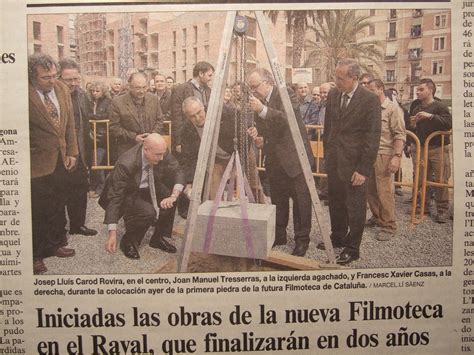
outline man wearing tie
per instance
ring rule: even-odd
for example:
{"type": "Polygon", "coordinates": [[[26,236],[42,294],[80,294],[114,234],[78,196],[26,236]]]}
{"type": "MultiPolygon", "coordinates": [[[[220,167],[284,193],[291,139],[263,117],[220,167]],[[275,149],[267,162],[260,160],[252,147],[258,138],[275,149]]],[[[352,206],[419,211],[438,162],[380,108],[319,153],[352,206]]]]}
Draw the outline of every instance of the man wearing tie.
{"type": "Polygon", "coordinates": [[[33,241],[33,264],[34,274],[46,273],[47,269],[43,259],[51,256],[64,257],[72,257],[75,253],[74,249],[64,248],[66,220],[65,215],[66,192],[65,182],[70,171],[75,167],[78,150],[74,125],[74,116],[70,93],[67,86],[57,80],[57,63],[47,54],[34,54],[28,57],[29,97],[30,152],[31,172],[32,227],[33,241]]]}
{"type": "MultiPolygon", "coordinates": [[[[340,247],[344,248],[336,260],[338,264],[345,265],[359,258],[359,249],[365,224],[367,199],[366,195],[367,185],[367,178],[373,169],[379,146],[381,130],[381,110],[379,100],[377,96],[358,84],[358,79],[361,71],[359,65],[355,60],[347,58],[339,61],[335,71],[337,90],[329,91],[326,108],[323,139],[328,179],[328,188],[329,208],[332,232],[331,239],[334,247],[340,247]]],[[[323,249],[325,244],[319,243],[318,248],[323,249]]]]}
{"type": "MultiPolygon", "coordinates": [[[[293,214],[295,246],[292,255],[299,256],[305,256],[310,239],[312,209],[310,196],[288,123],[288,119],[278,91],[275,85],[273,77],[267,69],[257,68],[248,76],[248,86],[254,96],[249,99],[250,108],[255,114],[255,120],[258,133],[263,136],[255,138],[255,142],[258,147],[263,146],[266,161],[265,166],[269,179],[272,204],[276,205],[276,226],[274,246],[287,244],[287,228],[289,217],[289,202],[291,197],[293,204],[293,214]]],[[[310,147],[306,130],[302,122],[294,93],[290,92],[293,108],[310,165],[314,167],[314,158],[310,147]]]]}
{"type": "Polygon", "coordinates": [[[154,233],[150,241],[150,246],[171,253],[175,253],[177,249],[163,238],[171,236],[175,212],[176,201],[184,187],[185,181],[184,175],[178,163],[167,150],[167,144],[163,137],[155,133],[151,133],[143,141],[124,153],[118,160],[114,169],[107,179],[105,188],[98,203],[106,210],[104,223],[108,225],[108,237],[105,248],[109,252],[114,253],[117,248],[117,223],[123,215],[126,230],[121,240],[120,248],[126,257],[133,259],[139,259],[138,248],[149,227],[155,223],[154,233]]]}

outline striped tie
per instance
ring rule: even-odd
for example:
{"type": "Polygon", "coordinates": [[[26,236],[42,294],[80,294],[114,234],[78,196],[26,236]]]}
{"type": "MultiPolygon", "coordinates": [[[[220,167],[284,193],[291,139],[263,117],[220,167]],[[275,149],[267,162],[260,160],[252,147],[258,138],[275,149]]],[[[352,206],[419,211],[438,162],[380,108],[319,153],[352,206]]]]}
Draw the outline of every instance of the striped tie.
{"type": "Polygon", "coordinates": [[[159,209],[157,201],[155,188],[154,179],[153,168],[150,164],[146,166],[145,171],[145,177],[148,177],[148,181],[150,193],[151,200],[155,211],[156,213],[156,220],[158,220],[159,214],[159,209]]]}
{"type": "Polygon", "coordinates": [[[56,107],[49,96],[50,91],[45,91],[43,92],[44,98],[44,102],[46,109],[48,112],[53,122],[55,128],[59,130],[60,122],[58,111],[56,107]]]}

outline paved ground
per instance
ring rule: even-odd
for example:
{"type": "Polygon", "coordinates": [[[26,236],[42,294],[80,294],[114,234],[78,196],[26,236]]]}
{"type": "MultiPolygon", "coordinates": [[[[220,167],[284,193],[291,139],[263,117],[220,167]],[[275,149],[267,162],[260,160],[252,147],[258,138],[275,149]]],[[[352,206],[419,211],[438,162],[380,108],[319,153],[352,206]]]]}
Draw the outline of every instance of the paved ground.
{"type": "MultiPolygon", "coordinates": [[[[423,224],[413,227],[409,222],[409,215],[405,212],[409,211],[410,205],[405,203],[410,193],[409,188],[404,188],[404,196],[396,197],[397,220],[399,231],[395,239],[387,242],[380,242],[374,239],[375,233],[374,229],[366,228],[361,247],[361,259],[348,265],[353,268],[415,267],[430,266],[447,266],[452,264],[452,230],[453,224],[451,220],[444,224],[437,224],[429,215],[423,224]]],[[[148,247],[148,241],[151,236],[151,229],[142,243],[140,251],[141,260],[131,260],[127,258],[119,251],[112,256],[104,251],[104,245],[106,238],[106,226],[102,224],[104,211],[97,205],[97,199],[89,199],[87,226],[99,230],[99,235],[92,237],[77,235],[69,236],[69,246],[77,251],[75,257],[62,259],[54,257],[46,259],[45,263],[48,268],[47,274],[109,274],[176,272],[176,256],[148,247]]],[[[269,270],[279,267],[265,264],[261,265],[252,261],[239,259],[205,255],[193,255],[190,260],[188,271],[246,271],[269,270]]],[[[324,262],[327,258],[325,252],[319,250],[315,247],[320,239],[316,227],[316,222],[313,215],[313,229],[311,235],[311,242],[306,257],[324,262]]],[[[183,237],[173,236],[171,242],[177,246],[179,251],[182,244],[183,237]]],[[[288,245],[276,249],[290,254],[294,245],[291,240],[288,245]]],[[[184,228],[185,221],[177,216],[175,224],[184,228]]],[[[328,224],[327,207],[323,206],[326,215],[324,222],[328,224]]],[[[123,225],[119,225],[119,232],[123,230],[123,225]]]]}

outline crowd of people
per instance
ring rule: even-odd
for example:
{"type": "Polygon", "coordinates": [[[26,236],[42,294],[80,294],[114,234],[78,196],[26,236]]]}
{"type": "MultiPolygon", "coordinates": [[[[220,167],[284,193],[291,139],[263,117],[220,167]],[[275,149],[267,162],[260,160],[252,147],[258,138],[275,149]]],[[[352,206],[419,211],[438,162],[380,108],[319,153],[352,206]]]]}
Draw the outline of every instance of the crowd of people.
{"type": "MultiPolygon", "coordinates": [[[[130,75],[126,83],[119,79],[82,83],[79,65],[72,59],[61,59],[58,64],[47,54],[33,54],[28,59],[34,273],[38,275],[47,271],[44,259],[51,256],[72,257],[76,252],[67,246],[67,234],[96,235],[97,231],[85,225],[88,198],[97,198],[105,211],[104,222],[109,230],[105,249],[112,254],[119,248],[130,259],[140,259],[140,245],[149,227],[155,226],[149,246],[174,254],[177,249],[170,241],[176,211],[185,219],[211,92],[214,69],[209,62],[198,62],[193,69],[193,79],[177,85],[172,78],[157,72],[148,75],[138,71],[130,75]],[[163,136],[163,121],[171,121],[171,146],[163,136]],[[117,224],[123,218],[126,231],[120,239],[117,235],[117,224]],[[114,165],[113,171],[91,168],[109,163],[114,165]],[[98,122],[92,131],[90,121],[98,122]],[[102,123],[110,121],[110,130],[102,123]]],[[[435,131],[451,129],[451,115],[446,106],[435,97],[436,85],[431,79],[422,79],[416,91],[417,97],[407,112],[397,101],[396,90],[386,90],[383,81],[362,72],[358,62],[352,59],[343,59],[337,64],[335,82],[316,84],[300,82],[288,90],[310,166],[315,169],[315,160],[309,141],[323,137],[324,157],[318,157],[319,172],[328,175],[315,181],[320,200],[327,200],[331,221],[331,240],[334,247],[342,248],[336,262],[344,265],[358,259],[364,227],[377,228],[376,240],[386,241],[396,237],[396,220],[394,204],[394,174],[399,171],[402,154],[413,153],[414,145],[407,139],[406,130],[412,130],[423,144],[427,136],[435,131]],[[366,203],[373,216],[366,221],[366,203]]],[[[312,216],[311,199],[288,123],[287,116],[271,73],[264,68],[255,68],[244,83],[237,82],[225,89],[220,131],[210,188],[210,198],[214,197],[236,143],[235,132],[237,112],[242,109],[243,91],[252,118],[243,130],[253,145],[246,153],[251,166],[249,179],[253,194],[264,196],[262,186],[276,208],[275,246],[287,244],[291,199],[294,230],[294,256],[304,256],[309,246],[312,216]],[[256,148],[262,149],[265,160],[265,176],[259,175],[256,168],[256,148]]],[[[450,178],[449,141],[435,138],[429,142],[428,174],[444,181],[450,178]]],[[[435,188],[438,223],[446,222],[449,203],[447,187],[435,188]]],[[[321,242],[317,248],[325,249],[321,242]]]]}

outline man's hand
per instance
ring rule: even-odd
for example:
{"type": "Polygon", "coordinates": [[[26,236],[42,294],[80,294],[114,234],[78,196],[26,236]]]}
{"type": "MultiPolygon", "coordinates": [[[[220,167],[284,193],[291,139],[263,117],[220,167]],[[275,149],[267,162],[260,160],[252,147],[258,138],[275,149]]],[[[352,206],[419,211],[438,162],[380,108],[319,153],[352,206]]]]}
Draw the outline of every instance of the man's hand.
{"type": "Polygon", "coordinates": [[[135,138],[136,143],[137,142],[141,142],[150,134],[146,133],[142,133],[144,134],[137,134],[135,138]]]}
{"type": "Polygon", "coordinates": [[[175,147],[177,153],[182,153],[182,145],[177,145],[176,148],[175,147]]]}
{"type": "Polygon", "coordinates": [[[192,184],[187,184],[183,192],[189,199],[191,198],[192,188],[192,184]]]}
{"type": "Polygon", "coordinates": [[[264,142],[263,137],[259,136],[254,139],[254,143],[256,147],[260,149],[263,148],[264,144],[264,142]]]}
{"type": "Polygon", "coordinates": [[[359,186],[365,183],[366,178],[365,176],[358,173],[359,172],[354,172],[351,178],[352,187],[353,186],[359,186]]]}
{"type": "Polygon", "coordinates": [[[247,134],[251,137],[254,141],[256,137],[257,139],[258,134],[257,127],[251,127],[247,130],[247,134]]]}
{"type": "Polygon", "coordinates": [[[72,156],[66,156],[65,161],[65,168],[67,171],[71,171],[75,166],[76,164],[77,158],[72,156]]]}
{"type": "Polygon", "coordinates": [[[395,173],[399,170],[401,162],[401,158],[397,156],[394,155],[391,159],[388,166],[388,169],[390,173],[395,173]]]}
{"type": "Polygon", "coordinates": [[[424,119],[431,119],[433,115],[433,114],[425,112],[426,111],[419,111],[415,116],[415,118],[417,122],[424,119]]]}
{"type": "Polygon", "coordinates": [[[115,253],[117,250],[117,231],[115,230],[110,230],[108,233],[108,237],[105,244],[105,248],[107,252],[111,253],[115,253]]]}
{"type": "Polygon", "coordinates": [[[263,110],[264,106],[260,100],[253,96],[252,95],[249,99],[249,103],[250,107],[251,110],[257,113],[259,113],[263,110]]]}
{"type": "Polygon", "coordinates": [[[160,203],[160,208],[167,209],[171,208],[175,202],[176,202],[177,198],[176,196],[170,196],[170,197],[163,199],[160,203]]]}

